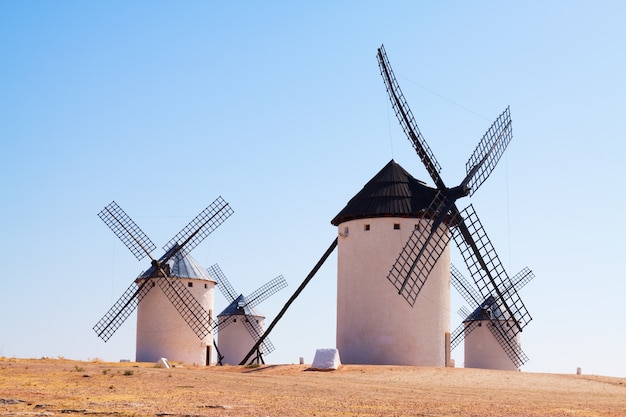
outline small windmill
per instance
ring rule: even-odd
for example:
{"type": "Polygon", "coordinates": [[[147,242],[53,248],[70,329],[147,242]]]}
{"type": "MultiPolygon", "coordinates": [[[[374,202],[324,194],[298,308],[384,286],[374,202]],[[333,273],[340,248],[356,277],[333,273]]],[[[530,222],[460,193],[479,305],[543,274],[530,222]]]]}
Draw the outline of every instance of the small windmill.
{"type": "MultiPolygon", "coordinates": [[[[105,207],[98,215],[139,261],[147,256],[151,259],[151,267],[136,279],[102,318],[93,328],[97,335],[106,342],[139,305],[147,304],[145,321],[140,321],[138,314],[137,343],[137,359],[141,361],[141,353],[145,344],[162,344],[184,347],[183,341],[175,340],[181,331],[188,332],[182,336],[196,338],[195,344],[204,348],[199,352],[207,364],[210,359],[210,348],[214,323],[212,316],[213,284],[204,283],[201,297],[192,293],[193,282],[184,282],[173,273],[193,269],[197,270],[196,263],[188,254],[192,250],[227,219],[233,212],[229,205],[220,197],[199,214],[163,247],[165,253],[157,260],[150,254],[157,247],[122,209],[114,201],[105,207]],[[150,338],[153,332],[143,332],[141,327],[163,329],[162,339],[158,340],[143,341],[144,336],[150,338]],[[171,316],[170,311],[175,311],[174,315],[182,319],[183,326],[177,325],[171,316]],[[168,306],[163,304],[163,300],[169,300],[168,306]],[[158,286],[161,291],[150,291],[158,286]],[[197,341],[198,337],[203,342],[199,345],[197,341]]],[[[208,276],[195,278],[208,280],[208,276]]],[[[174,357],[169,358],[173,360],[180,360],[174,357]]],[[[148,348],[153,350],[154,346],[148,348]]]]}
{"type": "MultiPolygon", "coordinates": [[[[465,308],[458,311],[465,320],[452,333],[450,341],[451,349],[456,348],[465,338],[465,367],[477,367],[489,369],[516,370],[529,359],[521,349],[518,337],[509,335],[512,323],[504,319],[497,300],[492,296],[484,299],[454,265],[451,265],[451,283],[473,309],[472,313],[465,308]],[[481,329],[483,334],[477,335],[472,331],[481,329]]],[[[518,291],[535,277],[533,273],[529,268],[525,268],[511,279],[503,289],[504,294],[510,291],[518,291]]]]}
{"type": "MultiPolygon", "coordinates": [[[[239,364],[251,347],[262,337],[265,317],[261,316],[254,308],[288,285],[282,274],[262,286],[247,296],[237,293],[224,274],[218,264],[214,264],[208,270],[209,274],[217,281],[219,288],[229,304],[218,316],[217,330],[218,334],[218,351],[220,355],[219,364],[239,364]]],[[[264,339],[256,351],[256,355],[251,362],[264,363],[263,356],[272,352],[275,348],[269,339],[264,339]]]]}
{"type": "Polygon", "coordinates": [[[450,237],[446,229],[450,228],[454,239],[474,280],[483,299],[494,298],[504,320],[513,324],[510,330],[505,338],[513,339],[532,319],[515,289],[506,287],[510,281],[472,206],[460,211],[455,204],[458,199],[475,193],[492,172],[512,137],[510,111],[508,107],[496,120],[483,137],[466,164],[466,176],[457,187],[448,188],[439,174],[441,168],[421,134],[406,100],[392,71],[383,46],[380,46],[377,54],[380,70],[393,108],[402,127],[436,186],[437,193],[423,215],[433,221],[430,227],[416,228],[392,267],[387,277],[410,305],[414,303],[437,261],[448,245],[450,237]]]}

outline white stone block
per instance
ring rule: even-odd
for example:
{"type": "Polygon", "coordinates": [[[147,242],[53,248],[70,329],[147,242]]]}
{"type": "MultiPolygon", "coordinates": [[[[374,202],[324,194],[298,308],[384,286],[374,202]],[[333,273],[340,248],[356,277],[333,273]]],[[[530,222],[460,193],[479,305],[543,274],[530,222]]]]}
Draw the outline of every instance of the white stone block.
{"type": "Polygon", "coordinates": [[[314,358],[311,368],[313,370],[337,370],[341,364],[339,353],[338,349],[333,348],[331,349],[317,349],[314,358]]]}
{"type": "Polygon", "coordinates": [[[161,368],[171,368],[171,366],[166,358],[160,358],[156,363],[156,367],[161,368]]]}

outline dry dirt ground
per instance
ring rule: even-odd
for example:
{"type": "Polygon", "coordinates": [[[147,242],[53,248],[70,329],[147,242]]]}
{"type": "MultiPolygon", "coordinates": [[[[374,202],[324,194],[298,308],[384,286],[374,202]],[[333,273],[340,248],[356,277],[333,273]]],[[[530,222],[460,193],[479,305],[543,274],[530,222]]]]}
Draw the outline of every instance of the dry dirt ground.
{"type": "Polygon", "coordinates": [[[443,368],[344,365],[337,371],[318,372],[308,370],[307,365],[271,365],[254,368],[232,366],[200,368],[189,367],[157,368],[152,364],[132,363],[79,362],[60,359],[28,359],[0,358],[0,416],[105,415],[130,416],[455,416],[626,416],[626,379],[596,376],[544,374],[443,368]]]}

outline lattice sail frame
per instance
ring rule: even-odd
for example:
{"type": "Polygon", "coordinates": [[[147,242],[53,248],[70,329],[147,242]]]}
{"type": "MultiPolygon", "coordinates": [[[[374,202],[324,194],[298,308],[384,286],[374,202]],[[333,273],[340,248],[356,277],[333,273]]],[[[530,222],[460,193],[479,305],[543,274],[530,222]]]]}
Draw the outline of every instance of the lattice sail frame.
{"type": "Polygon", "coordinates": [[[472,206],[470,204],[462,213],[465,225],[471,234],[475,249],[470,246],[457,228],[453,229],[453,237],[458,247],[480,293],[485,299],[492,295],[503,304],[503,312],[506,320],[513,320],[516,324],[517,331],[521,332],[532,319],[515,288],[510,285],[510,280],[501,262],[472,206]],[[475,253],[477,247],[479,256],[475,253]],[[508,288],[512,290],[503,291],[508,288]]]}
{"type": "Polygon", "coordinates": [[[138,284],[134,281],[109,310],[95,325],[93,329],[100,338],[107,342],[110,338],[137,307],[138,304],[153,287],[145,282],[138,284]]]}
{"type": "Polygon", "coordinates": [[[97,214],[101,219],[127,247],[139,261],[156,249],[156,246],[126,213],[113,201],[97,214]]]}
{"type": "MultiPolygon", "coordinates": [[[[420,227],[414,229],[387,276],[388,279],[411,306],[413,306],[429,275],[450,241],[450,233],[447,226],[440,217],[424,223],[429,226],[422,227],[422,222],[419,223],[420,227]]],[[[448,202],[442,192],[437,192],[429,207],[425,210],[425,216],[432,212],[436,215],[443,211],[448,202]]],[[[453,223],[457,220],[456,216],[449,219],[447,223],[453,223]]]]}
{"type": "Polygon", "coordinates": [[[218,264],[215,264],[206,269],[211,277],[213,277],[218,284],[218,287],[226,299],[230,303],[237,299],[238,295],[231,284],[228,280],[218,264]]]}
{"type": "Polygon", "coordinates": [[[185,255],[195,248],[201,242],[227,219],[233,212],[230,206],[220,196],[210,205],[185,226],[182,230],[163,246],[163,251],[167,251],[176,245],[180,245],[183,255],[185,255]]]}
{"type": "Polygon", "coordinates": [[[493,171],[512,138],[512,132],[510,112],[510,108],[508,106],[491,126],[485,134],[468,160],[466,164],[466,170],[468,178],[466,185],[470,191],[470,197],[480,187],[493,171]]]}
{"type": "Polygon", "coordinates": [[[209,313],[197,300],[180,279],[165,277],[156,280],[160,288],[199,339],[203,339],[211,333],[216,324],[209,313]]]}
{"type": "Polygon", "coordinates": [[[390,100],[395,113],[407,137],[411,140],[412,144],[418,155],[424,164],[431,177],[436,177],[441,170],[441,168],[434,155],[421,133],[418,127],[414,117],[402,92],[395,76],[392,70],[383,45],[379,50],[378,57],[379,67],[389,96],[394,98],[390,100]]]}

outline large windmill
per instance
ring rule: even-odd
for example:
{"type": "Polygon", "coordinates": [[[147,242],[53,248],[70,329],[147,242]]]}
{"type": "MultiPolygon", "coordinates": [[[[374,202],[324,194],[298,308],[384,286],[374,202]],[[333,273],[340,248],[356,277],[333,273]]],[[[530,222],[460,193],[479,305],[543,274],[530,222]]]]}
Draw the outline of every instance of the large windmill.
{"type": "MultiPolygon", "coordinates": [[[[451,283],[457,290],[473,310],[471,312],[465,308],[461,308],[458,313],[465,319],[451,334],[450,345],[452,351],[465,339],[465,357],[464,366],[469,367],[486,369],[517,370],[529,359],[521,348],[520,334],[513,336],[509,334],[513,323],[504,319],[497,300],[492,296],[484,299],[454,265],[451,265],[451,283]]],[[[512,277],[510,282],[503,288],[503,292],[518,291],[534,278],[533,272],[527,267],[512,277]]]]}
{"type": "Polygon", "coordinates": [[[416,229],[413,233],[388,274],[388,278],[409,304],[413,305],[437,262],[448,246],[450,238],[449,229],[483,299],[493,298],[501,314],[501,319],[511,324],[511,329],[505,337],[511,341],[530,321],[531,317],[514,287],[509,286],[510,281],[471,204],[461,212],[457,207],[456,200],[474,194],[491,173],[505,150],[512,136],[510,113],[508,108],[502,113],[487,131],[466,164],[466,176],[457,187],[448,188],[439,174],[440,167],[420,132],[409,107],[390,66],[383,45],[377,55],[382,77],[398,120],[436,186],[437,192],[424,214],[433,222],[429,227],[416,229]]]}
{"type": "Polygon", "coordinates": [[[511,138],[510,114],[508,108],[491,127],[468,162],[468,174],[458,187],[447,188],[439,175],[439,165],[422,137],[390,67],[383,46],[378,51],[379,65],[393,106],[402,126],[435,183],[436,188],[430,188],[392,161],[373,178],[363,188],[330,223],[338,227],[338,238],[334,240],[321,258],[242,362],[251,356],[334,250],[338,246],[337,309],[337,343],[343,363],[401,364],[443,366],[449,363],[449,338],[450,254],[449,246],[450,228],[483,298],[493,297],[502,313],[502,317],[513,325],[507,337],[514,338],[531,319],[515,289],[507,289],[508,278],[472,207],[460,212],[455,205],[456,200],[474,192],[491,173],[511,138]],[[381,285],[385,275],[395,286],[381,285]],[[408,303],[397,303],[398,292],[408,303]],[[388,265],[394,264],[390,273],[388,265]]]}
{"type": "MultiPolygon", "coordinates": [[[[218,339],[219,364],[229,364],[234,365],[239,364],[251,348],[263,336],[264,321],[265,317],[255,311],[255,307],[288,285],[282,274],[246,296],[236,292],[217,263],[208,268],[208,272],[217,282],[219,288],[229,304],[218,316],[218,323],[217,327],[218,339]]],[[[264,339],[260,346],[256,348],[256,355],[252,361],[258,364],[264,363],[263,356],[272,352],[275,348],[269,339],[264,339]]]]}
{"type": "Polygon", "coordinates": [[[98,215],[139,261],[148,256],[152,262],[150,268],[136,279],[102,318],[93,328],[97,335],[106,342],[139,305],[137,328],[137,361],[153,361],[163,357],[176,361],[199,364],[209,364],[211,356],[212,333],[215,323],[212,317],[214,282],[189,254],[192,250],[227,219],[233,212],[229,205],[220,196],[163,246],[164,254],[157,260],[151,254],[157,247],[121,208],[114,201],[105,207],[98,215]]]}

